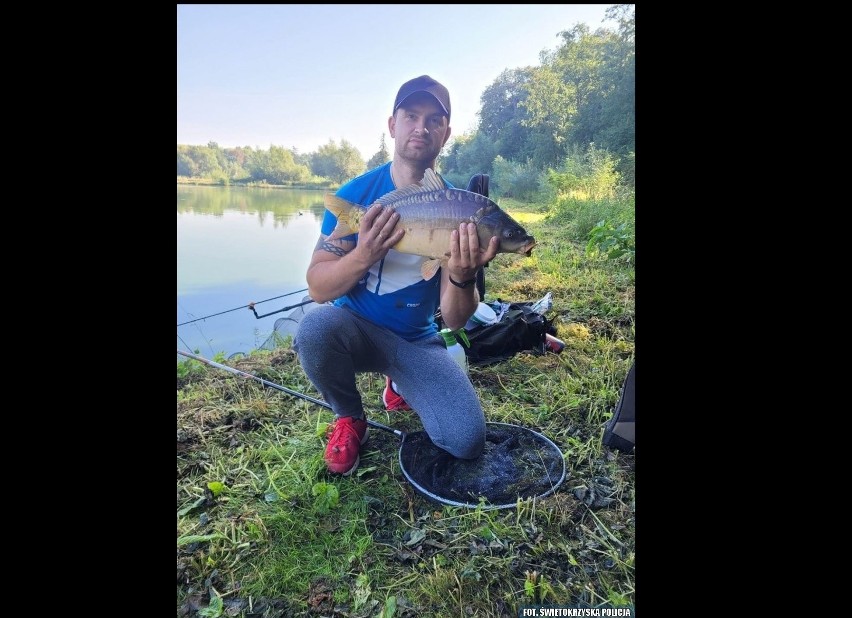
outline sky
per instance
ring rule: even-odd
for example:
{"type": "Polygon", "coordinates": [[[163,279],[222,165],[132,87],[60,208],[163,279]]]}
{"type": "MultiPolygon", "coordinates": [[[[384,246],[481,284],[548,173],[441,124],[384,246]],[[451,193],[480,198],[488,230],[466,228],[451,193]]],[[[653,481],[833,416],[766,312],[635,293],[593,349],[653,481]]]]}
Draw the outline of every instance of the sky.
{"type": "Polygon", "coordinates": [[[584,22],[592,32],[600,28],[617,29],[617,25],[604,17],[609,4],[493,5],[398,4],[394,5],[300,5],[296,4],[230,5],[178,4],[177,9],[177,145],[205,145],[212,141],[224,148],[246,146],[267,151],[273,145],[307,154],[332,141],[339,146],[346,139],[367,161],[379,150],[383,134],[389,152],[394,151],[387,125],[397,91],[405,81],[426,73],[445,85],[450,93],[452,135],[458,136],[475,130],[481,95],[504,70],[540,65],[540,52],[560,47],[559,33],[584,22]]]}

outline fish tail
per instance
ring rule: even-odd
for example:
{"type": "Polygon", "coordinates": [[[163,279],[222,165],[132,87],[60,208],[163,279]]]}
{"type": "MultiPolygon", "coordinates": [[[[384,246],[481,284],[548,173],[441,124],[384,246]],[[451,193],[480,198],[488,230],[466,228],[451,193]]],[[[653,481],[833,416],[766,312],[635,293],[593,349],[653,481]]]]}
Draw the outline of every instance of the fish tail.
{"type": "Polygon", "coordinates": [[[332,194],[325,194],[325,207],[338,218],[337,224],[329,238],[332,239],[343,237],[358,232],[360,225],[360,217],[352,215],[360,208],[358,205],[332,194]]]}

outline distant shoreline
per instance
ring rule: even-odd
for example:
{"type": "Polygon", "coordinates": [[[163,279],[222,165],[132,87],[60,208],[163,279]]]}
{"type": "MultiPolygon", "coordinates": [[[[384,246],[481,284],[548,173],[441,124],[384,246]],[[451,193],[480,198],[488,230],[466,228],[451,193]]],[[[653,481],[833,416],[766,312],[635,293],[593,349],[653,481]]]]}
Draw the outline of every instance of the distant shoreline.
{"type": "Polygon", "coordinates": [[[307,183],[296,183],[281,185],[255,181],[234,181],[224,182],[220,180],[215,180],[211,178],[194,178],[183,176],[177,176],[177,185],[208,186],[217,186],[226,187],[231,186],[249,188],[290,189],[313,190],[334,190],[341,186],[329,181],[313,184],[307,183]]]}

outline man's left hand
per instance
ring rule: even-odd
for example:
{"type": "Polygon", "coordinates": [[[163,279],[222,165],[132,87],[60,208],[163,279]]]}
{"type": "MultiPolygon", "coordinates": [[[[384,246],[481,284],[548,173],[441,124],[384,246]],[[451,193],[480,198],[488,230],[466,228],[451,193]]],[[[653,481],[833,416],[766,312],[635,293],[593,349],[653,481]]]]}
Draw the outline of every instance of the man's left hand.
{"type": "Polygon", "coordinates": [[[499,248],[499,239],[495,236],[491,237],[488,246],[484,250],[480,248],[476,224],[469,222],[459,224],[459,229],[452,232],[450,244],[450,256],[447,266],[451,279],[458,281],[465,281],[475,278],[478,271],[495,257],[499,248]]]}

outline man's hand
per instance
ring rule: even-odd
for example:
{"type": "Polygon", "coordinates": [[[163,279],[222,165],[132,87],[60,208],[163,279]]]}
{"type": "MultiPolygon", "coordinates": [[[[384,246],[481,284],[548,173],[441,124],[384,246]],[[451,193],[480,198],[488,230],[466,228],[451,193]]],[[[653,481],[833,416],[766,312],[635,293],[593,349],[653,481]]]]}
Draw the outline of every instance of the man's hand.
{"type": "Polygon", "coordinates": [[[478,270],[493,259],[497,254],[499,247],[499,239],[495,236],[491,237],[488,246],[484,249],[480,248],[476,224],[469,222],[459,224],[459,229],[452,231],[450,245],[450,256],[447,266],[451,278],[459,283],[475,278],[478,270]]]}
{"type": "Polygon", "coordinates": [[[362,217],[359,229],[358,242],[354,252],[363,263],[370,265],[385,257],[390,249],[399,242],[405,233],[404,228],[395,229],[399,220],[400,216],[393,208],[385,208],[378,204],[373,204],[362,217]]]}

